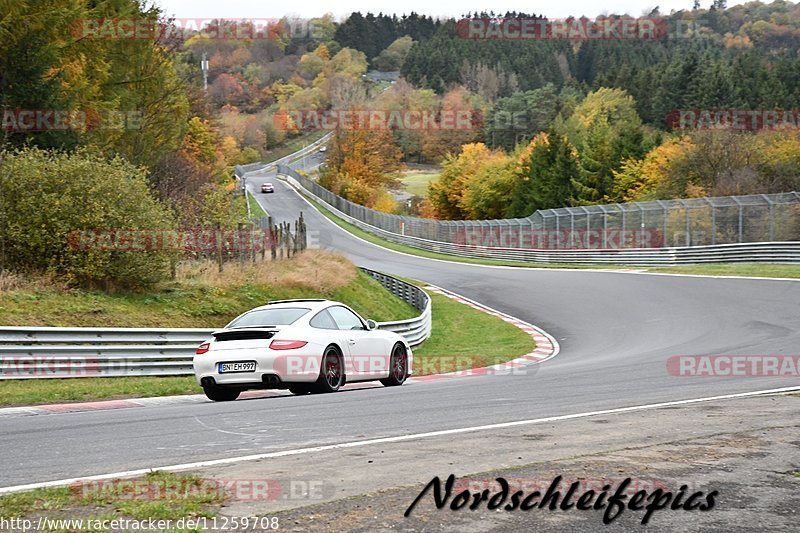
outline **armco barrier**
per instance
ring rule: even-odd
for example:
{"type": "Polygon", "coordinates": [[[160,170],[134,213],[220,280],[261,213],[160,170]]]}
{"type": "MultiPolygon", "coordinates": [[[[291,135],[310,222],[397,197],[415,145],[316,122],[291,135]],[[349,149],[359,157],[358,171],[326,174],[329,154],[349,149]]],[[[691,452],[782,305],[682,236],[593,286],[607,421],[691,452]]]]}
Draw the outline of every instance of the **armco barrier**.
{"type": "MultiPolygon", "coordinates": [[[[0,379],[23,379],[50,378],[189,375],[193,374],[192,359],[197,346],[209,337],[213,329],[149,328],[81,328],[0,326],[0,379]]],[[[379,323],[379,328],[397,332],[412,346],[417,346],[430,336],[431,316],[430,299],[424,291],[399,279],[368,269],[362,269],[387,289],[419,310],[420,316],[405,320],[379,323]]]]}
{"type": "Polygon", "coordinates": [[[317,150],[317,148],[329,141],[334,133],[328,133],[316,141],[300,150],[270,163],[266,164],[259,162],[243,165],[237,165],[235,168],[235,174],[237,178],[241,178],[252,172],[262,172],[279,166],[288,164],[317,150]]]}
{"type": "Polygon", "coordinates": [[[696,246],[649,248],[575,249],[540,249],[482,246],[439,241],[383,229],[373,224],[373,211],[359,206],[355,209],[366,216],[357,218],[342,211],[333,204],[351,205],[346,200],[322,188],[316,183],[285,165],[281,165],[278,173],[299,191],[321,203],[339,217],[368,232],[393,242],[429,251],[457,256],[521,262],[558,264],[653,266],[669,266],[682,264],[744,262],[781,263],[800,263],[800,241],[794,240],[779,242],[750,242],[696,246]]]}
{"type": "Polygon", "coordinates": [[[362,270],[377,280],[388,290],[414,307],[422,313],[418,317],[405,320],[379,323],[379,328],[395,332],[403,336],[412,347],[420,344],[430,336],[431,330],[431,306],[430,297],[420,288],[388,275],[362,267],[362,270]]]}

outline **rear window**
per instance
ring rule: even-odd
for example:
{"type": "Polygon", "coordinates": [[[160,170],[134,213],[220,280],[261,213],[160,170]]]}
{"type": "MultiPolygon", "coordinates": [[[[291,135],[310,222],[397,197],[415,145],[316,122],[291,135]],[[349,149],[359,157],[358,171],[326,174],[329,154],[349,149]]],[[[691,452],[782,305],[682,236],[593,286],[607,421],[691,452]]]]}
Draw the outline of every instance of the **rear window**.
{"type": "Polygon", "coordinates": [[[330,329],[335,330],[339,328],[330,315],[327,310],[323,310],[310,320],[309,324],[313,327],[323,329],[330,329]]]}
{"type": "Polygon", "coordinates": [[[285,325],[291,324],[310,311],[308,308],[292,308],[285,307],[281,308],[271,308],[251,311],[237,318],[227,325],[226,328],[256,327],[285,325]]]}

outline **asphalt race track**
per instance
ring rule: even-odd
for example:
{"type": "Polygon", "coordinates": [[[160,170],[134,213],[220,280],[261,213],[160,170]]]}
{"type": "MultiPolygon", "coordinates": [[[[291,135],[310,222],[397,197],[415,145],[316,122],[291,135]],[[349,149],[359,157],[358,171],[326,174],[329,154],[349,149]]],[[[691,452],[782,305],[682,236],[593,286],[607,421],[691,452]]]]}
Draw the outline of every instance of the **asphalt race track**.
{"type": "Polygon", "coordinates": [[[672,355],[715,354],[797,354],[800,340],[800,281],[728,279],[607,272],[490,268],[423,259],[379,248],[347,234],[314,210],[286,184],[272,176],[248,179],[248,188],[258,192],[263,181],[275,183],[275,194],[254,194],[277,220],[293,220],[302,209],[310,232],[321,247],[343,251],[358,265],[426,281],[447,288],[544,328],[561,343],[561,355],[525,375],[474,377],[440,382],[414,383],[398,388],[381,388],[302,397],[286,396],[264,399],[31,416],[1,416],[0,447],[5,454],[0,470],[0,487],[326,444],[692,398],[794,386],[797,380],[785,378],[694,378],[669,376],[665,361],[672,355]]]}

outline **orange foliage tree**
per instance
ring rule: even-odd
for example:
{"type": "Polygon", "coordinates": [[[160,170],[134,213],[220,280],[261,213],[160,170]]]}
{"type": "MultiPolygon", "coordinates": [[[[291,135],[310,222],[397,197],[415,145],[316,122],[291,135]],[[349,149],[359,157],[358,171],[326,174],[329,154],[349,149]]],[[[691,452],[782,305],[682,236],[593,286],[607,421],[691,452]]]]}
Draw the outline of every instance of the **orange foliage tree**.
{"type": "Polygon", "coordinates": [[[328,152],[327,167],[320,177],[320,184],[332,191],[356,203],[370,207],[379,207],[384,211],[391,211],[394,205],[387,200],[386,189],[397,185],[397,174],[402,168],[401,159],[402,153],[395,143],[390,131],[386,130],[368,131],[361,129],[339,129],[335,133],[328,152]]]}

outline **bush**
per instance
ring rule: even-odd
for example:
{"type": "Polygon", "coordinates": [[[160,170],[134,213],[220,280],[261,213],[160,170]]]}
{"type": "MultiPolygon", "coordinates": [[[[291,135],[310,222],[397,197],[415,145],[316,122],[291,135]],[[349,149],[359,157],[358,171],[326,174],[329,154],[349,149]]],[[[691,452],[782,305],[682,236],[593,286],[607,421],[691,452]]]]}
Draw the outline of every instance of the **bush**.
{"type": "Polygon", "coordinates": [[[150,194],[144,170],[120,158],[109,160],[83,150],[73,153],[52,152],[34,148],[26,148],[19,151],[0,153],[0,237],[3,247],[2,266],[21,271],[42,271],[54,274],[72,284],[108,287],[140,288],[165,278],[169,274],[170,256],[164,251],[118,251],[83,245],[88,241],[82,241],[76,246],[76,236],[88,230],[166,230],[175,228],[170,212],[150,194]]]}

